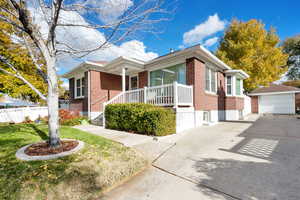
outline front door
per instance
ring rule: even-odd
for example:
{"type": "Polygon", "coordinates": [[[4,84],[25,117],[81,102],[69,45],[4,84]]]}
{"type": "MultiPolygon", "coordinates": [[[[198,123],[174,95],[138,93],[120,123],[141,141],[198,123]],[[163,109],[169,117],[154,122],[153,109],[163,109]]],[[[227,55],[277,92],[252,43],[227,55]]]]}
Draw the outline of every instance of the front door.
{"type": "Polygon", "coordinates": [[[133,90],[138,88],[138,77],[136,76],[131,76],[130,79],[130,89],[133,90]]]}

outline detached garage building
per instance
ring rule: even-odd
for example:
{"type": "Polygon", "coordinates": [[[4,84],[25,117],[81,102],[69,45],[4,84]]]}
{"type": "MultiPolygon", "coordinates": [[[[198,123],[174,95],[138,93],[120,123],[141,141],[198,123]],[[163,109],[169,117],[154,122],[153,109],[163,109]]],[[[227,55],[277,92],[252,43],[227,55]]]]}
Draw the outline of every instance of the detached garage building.
{"type": "Polygon", "coordinates": [[[265,87],[259,88],[251,92],[249,95],[251,97],[251,101],[252,113],[256,113],[263,114],[261,113],[282,114],[295,114],[296,110],[300,110],[300,89],[298,88],[289,86],[272,84],[268,87],[265,87]]]}

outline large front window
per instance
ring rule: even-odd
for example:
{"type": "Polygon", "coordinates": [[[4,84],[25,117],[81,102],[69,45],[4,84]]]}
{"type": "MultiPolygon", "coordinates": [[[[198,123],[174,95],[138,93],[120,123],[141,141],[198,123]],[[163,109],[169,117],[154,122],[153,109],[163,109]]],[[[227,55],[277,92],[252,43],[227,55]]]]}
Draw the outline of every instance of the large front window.
{"type": "Polygon", "coordinates": [[[176,81],[179,83],[184,84],[186,84],[186,69],[185,64],[181,64],[177,65],[153,71],[150,72],[150,86],[155,86],[168,84],[172,83],[176,81]]]}

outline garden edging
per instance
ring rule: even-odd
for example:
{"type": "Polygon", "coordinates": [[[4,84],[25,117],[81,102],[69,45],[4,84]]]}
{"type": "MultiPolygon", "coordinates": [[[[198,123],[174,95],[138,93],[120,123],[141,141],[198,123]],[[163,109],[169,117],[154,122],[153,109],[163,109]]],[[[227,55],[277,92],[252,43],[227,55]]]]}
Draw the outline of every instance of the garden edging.
{"type": "MultiPolygon", "coordinates": [[[[48,160],[55,159],[66,156],[70,155],[80,150],[84,147],[84,142],[77,140],[76,140],[78,143],[78,145],[73,149],[69,151],[59,153],[50,155],[36,156],[30,156],[25,153],[25,151],[28,147],[32,145],[33,144],[29,144],[25,146],[24,146],[17,151],[16,153],[16,157],[21,160],[26,161],[44,160],[48,160]]],[[[62,139],[65,140],[74,140],[72,139],[62,139]]]]}

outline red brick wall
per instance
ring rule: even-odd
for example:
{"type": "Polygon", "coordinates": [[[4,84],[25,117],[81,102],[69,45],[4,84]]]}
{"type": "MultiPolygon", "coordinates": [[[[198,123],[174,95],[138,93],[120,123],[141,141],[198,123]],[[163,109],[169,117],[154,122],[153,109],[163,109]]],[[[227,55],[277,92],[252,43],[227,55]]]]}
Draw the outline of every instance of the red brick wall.
{"type": "Polygon", "coordinates": [[[295,96],[295,106],[297,108],[295,109],[300,108],[300,93],[296,93],[295,96]]]}
{"type": "MultiPolygon", "coordinates": [[[[91,83],[90,82],[91,92],[90,91],[91,99],[91,112],[97,112],[102,111],[103,107],[103,103],[114,97],[122,91],[122,78],[121,76],[107,73],[104,72],[90,71],[91,83]]],[[[128,76],[126,81],[128,84],[128,76]]],[[[127,87],[128,89],[128,85],[127,83],[127,87]]]]}
{"type": "Polygon", "coordinates": [[[195,110],[224,110],[225,108],[225,101],[224,103],[225,94],[224,90],[225,84],[224,80],[225,80],[224,76],[225,75],[220,72],[218,72],[218,83],[217,94],[209,94],[205,92],[205,63],[201,61],[196,58],[190,58],[186,60],[187,84],[189,85],[193,85],[194,87],[194,104],[195,110]]]}
{"type": "Polygon", "coordinates": [[[148,86],[148,71],[142,71],[144,72],[140,72],[138,75],[139,88],[144,88],[142,87],[148,86]]]}
{"type": "Polygon", "coordinates": [[[240,110],[244,109],[244,98],[242,97],[226,97],[225,100],[225,106],[226,104],[225,109],[228,110],[240,110]]]}
{"type": "Polygon", "coordinates": [[[251,112],[254,113],[258,113],[258,96],[251,96],[251,112]]]}
{"type": "Polygon", "coordinates": [[[81,112],[83,111],[83,99],[72,99],[70,103],[70,107],[68,108],[72,111],[81,112]]]}

